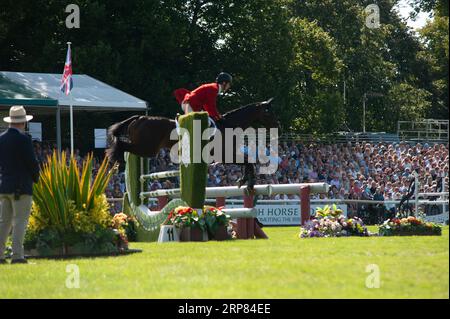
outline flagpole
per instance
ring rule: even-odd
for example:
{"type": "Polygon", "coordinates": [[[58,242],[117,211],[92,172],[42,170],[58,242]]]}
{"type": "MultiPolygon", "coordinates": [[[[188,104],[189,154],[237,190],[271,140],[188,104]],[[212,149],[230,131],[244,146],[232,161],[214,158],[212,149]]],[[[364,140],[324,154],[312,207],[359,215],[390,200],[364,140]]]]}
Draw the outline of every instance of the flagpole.
{"type": "Polygon", "coordinates": [[[70,126],[71,144],[71,155],[75,154],[74,153],[74,147],[73,130],[73,108],[72,95],[70,92],[70,126]]]}
{"type": "MultiPolygon", "coordinates": [[[[75,154],[74,153],[74,148],[73,129],[73,101],[71,91],[71,89],[69,93],[70,97],[70,130],[71,148],[71,155],[75,154]]],[[[70,48],[71,42],[67,42],[68,48],[69,50],[70,48]]],[[[66,84],[70,86],[70,82],[66,84]]],[[[71,59],[72,61],[72,56],[71,59]]]]}

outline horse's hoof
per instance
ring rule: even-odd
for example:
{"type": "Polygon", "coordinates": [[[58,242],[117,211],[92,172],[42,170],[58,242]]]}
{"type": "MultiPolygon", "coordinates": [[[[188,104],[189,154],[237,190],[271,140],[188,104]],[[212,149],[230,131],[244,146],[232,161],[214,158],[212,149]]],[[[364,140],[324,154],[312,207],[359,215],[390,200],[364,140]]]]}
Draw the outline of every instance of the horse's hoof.
{"type": "Polygon", "coordinates": [[[245,180],[244,180],[240,178],[240,179],[237,180],[237,184],[238,188],[241,188],[243,184],[244,185],[245,184],[245,180]]]}
{"type": "Polygon", "coordinates": [[[251,182],[250,181],[247,185],[247,187],[250,191],[255,192],[254,185],[255,187],[255,183],[251,182]]]}
{"type": "Polygon", "coordinates": [[[255,195],[255,188],[254,190],[253,186],[249,185],[245,188],[245,195],[247,196],[251,196],[255,195]]]}

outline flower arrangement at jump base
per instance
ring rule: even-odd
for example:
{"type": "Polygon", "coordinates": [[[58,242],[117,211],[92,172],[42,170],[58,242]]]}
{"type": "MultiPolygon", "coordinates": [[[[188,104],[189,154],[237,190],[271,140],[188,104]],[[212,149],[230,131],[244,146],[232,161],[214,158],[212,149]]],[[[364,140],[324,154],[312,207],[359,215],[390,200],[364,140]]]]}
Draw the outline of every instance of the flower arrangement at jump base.
{"type": "Polygon", "coordinates": [[[225,214],[220,208],[209,206],[205,206],[201,214],[195,209],[185,206],[179,206],[170,212],[166,220],[162,225],[172,225],[180,230],[180,241],[204,241],[208,239],[208,234],[211,239],[221,240],[228,239],[228,234],[227,229],[230,220],[230,216],[225,214]]]}
{"type": "Polygon", "coordinates": [[[204,213],[203,217],[204,217],[209,237],[216,240],[225,240],[229,238],[228,229],[229,224],[231,219],[229,215],[225,214],[221,209],[221,207],[205,206],[203,211],[204,213]]]}
{"type": "Polygon", "coordinates": [[[127,224],[125,215],[119,214],[113,217],[110,215],[108,202],[104,193],[114,169],[108,169],[106,158],[102,163],[97,172],[96,177],[92,176],[93,160],[92,154],[88,155],[80,170],[74,157],[67,158],[66,153],[59,154],[55,151],[47,160],[41,170],[39,182],[34,185],[32,208],[24,244],[28,255],[53,256],[118,253],[128,249],[128,242],[124,228],[127,224]]]}
{"type": "Polygon", "coordinates": [[[137,232],[136,228],[138,223],[135,217],[127,215],[121,212],[114,215],[112,221],[112,225],[113,229],[116,229],[118,234],[122,239],[124,243],[130,241],[136,241],[137,232]]]}
{"type": "Polygon", "coordinates": [[[331,207],[328,205],[322,208],[318,208],[315,215],[311,220],[307,221],[301,229],[299,237],[301,238],[322,237],[332,237],[355,236],[369,236],[370,234],[360,218],[356,217],[352,218],[348,218],[344,216],[342,210],[338,209],[335,204],[331,207]]]}
{"type": "Polygon", "coordinates": [[[179,229],[180,233],[180,241],[204,241],[208,240],[206,230],[206,226],[205,219],[200,216],[196,210],[190,207],[184,206],[179,206],[171,211],[163,225],[172,225],[179,229]]]}
{"type": "Polygon", "coordinates": [[[425,235],[442,235],[442,227],[436,223],[426,222],[423,219],[412,216],[403,218],[395,218],[387,220],[379,227],[379,236],[402,236],[425,235]]]}
{"type": "Polygon", "coordinates": [[[179,206],[170,212],[168,217],[164,225],[173,225],[178,228],[189,227],[193,227],[202,229],[205,229],[205,221],[201,218],[196,210],[190,207],[184,206],[179,206]]]}
{"type": "Polygon", "coordinates": [[[114,231],[117,235],[118,236],[117,247],[120,249],[124,250],[128,249],[128,245],[127,228],[129,225],[129,218],[126,214],[120,213],[118,213],[113,216],[112,221],[112,225],[111,225],[114,231]]]}

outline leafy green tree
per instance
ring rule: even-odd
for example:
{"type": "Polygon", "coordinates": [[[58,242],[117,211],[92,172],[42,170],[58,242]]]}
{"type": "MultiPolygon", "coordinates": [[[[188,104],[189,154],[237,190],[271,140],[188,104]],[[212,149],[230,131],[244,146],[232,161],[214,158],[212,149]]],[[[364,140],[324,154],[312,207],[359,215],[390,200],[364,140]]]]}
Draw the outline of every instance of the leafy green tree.
{"type": "Polygon", "coordinates": [[[338,130],[344,114],[342,97],[336,89],[340,76],[343,64],[337,55],[335,41],[315,22],[311,22],[305,19],[296,18],[291,20],[292,34],[293,39],[296,40],[293,48],[295,56],[291,64],[292,77],[296,80],[291,90],[292,100],[295,106],[296,113],[294,114],[297,120],[292,128],[302,132],[328,132],[338,130]]]}
{"type": "MultiPolygon", "coordinates": [[[[174,116],[180,109],[171,93],[178,87],[193,89],[204,82],[211,82],[220,71],[227,71],[234,75],[235,81],[231,93],[218,99],[219,109],[223,112],[242,105],[275,97],[274,110],[285,128],[305,133],[331,132],[349,127],[356,132],[362,129],[362,101],[365,94],[372,92],[383,94],[381,97],[367,99],[367,130],[395,131],[396,121],[401,118],[415,119],[421,116],[441,118],[448,114],[448,0],[410,0],[417,10],[425,10],[434,14],[434,19],[418,34],[409,29],[394,8],[398,0],[376,0],[380,10],[380,28],[372,29],[365,25],[365,7],[374,2],[367,0],[302,0],[250,0],[246,1],[224,0],[173,0],[153,1],[131,0],[124,2],[100,0],[79,0],[82,26],[78,29],[67,29],[65,25],[67,2],[60,0],[3,0],[0,15],[0,70],[61,73],[65,57],[67,40],[73,43],[73,72],[87,74],[147,101],[152,115],[174,116]]],[[[99,120],[97,124],[106,126],[123,118],[124,114],[113,114],[99,120]]],[[[88,129],[89,121],[78,121],[75,129],[88,129]]]]}
{"type": "Polygon", "coordinates": [[[399,106],[391,112],[391,113],[395,120],[401,120],[416,121],[425,118],[426,113],[431,105],[430,97],[431,93],[423,89],[419,89],[407,83],[399,83],[391,88],[389,94],[390,104],[399,106]]]}
{"type": "Polygon", "coordinates": [[[226,110],[257,101],[262,101],[272,97],[276,97],[275,109],[283,122],[287,123],[293,107],[289,99],[291,84],[289,65],[292,58],[292,40],[290,35],[289,12],[285,7],[281,6],[279,0],[258,0],[239,2],[228,0],[213,2],[203,18],[208,22],[208,27],[215,38],[215,52],[213,64],[221,68],[217,70],[227,71],[235,76],[235,83],[232,88],[233,94],[220,101],[220,108],[226,110]]]}
{"type": "MultiPolygon", "coordinates": [[[[343,62],[342,75],[337,84],[337,91],[344,92],[345,87],[344,117],[341,121],[354,130],[361,130],[362,116],[362,107],[364,94],[376,93],[384,95],[382,97],[370,98],[366,101],[366,117],[367,129],[372,131],[395,130],[397,117],[391,115],[400,113],[405,106],[397,104],[404,100],[398,87],[404,85],[424,94],[418,94],[429,100],[430,96],[425,91],[432,92],[431,79],[431,68],[430,61],[423,54],[424,46],[419,37],[409,29],[394,8],[398,1],[377,1],[380,11],[380,28],[372,29],[366,26],[364,8],[371,2],[356,0],[345,0],[337,2],[326,0],[320,2],[306,0],[289,2],[294,15],[317,23],[334,41],[336,45],[337,57],[343,62]]],[[[425,103],[428,109],[433,107],[425,103]]]]}
{"type": "Polygon", "coordinates": [[[420,12],[435,12],[440,16],[444,16],[448,17],[449,15],[449,1],[447,0],[410,0],[409,3],[414,7],[414,11],[412,12],[412,16],[415,17],[420,12]]]}
{"type": "Polygon", "coordinates": [[[448,117],[449,107],[448,93],[449,89],[449,17],[439,16],[435,16],[433,21],[429,23],[422,29],[420,31],[425,43],[425,49],[423,52],[423,57],[428,60],[431,66],[430,70],[431,76],[431,87],[430,92],[432,92],[433,107],[428,110],[426,116],[430,118],[439,118],[444,119],[448,117]]]}

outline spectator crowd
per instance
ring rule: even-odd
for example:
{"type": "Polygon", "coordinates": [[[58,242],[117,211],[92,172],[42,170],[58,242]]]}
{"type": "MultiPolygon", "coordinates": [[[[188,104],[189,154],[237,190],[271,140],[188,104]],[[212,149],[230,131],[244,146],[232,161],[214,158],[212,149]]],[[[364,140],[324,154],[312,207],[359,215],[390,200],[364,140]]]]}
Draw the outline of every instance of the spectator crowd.
{"type": "MultiPolygon", "coordinates": [[[[448,191],[448,173],[449,151],[448,144],[438,144],[430,145],[426,143],[411,145],[403,142],[395,144],[383,143],[342,143],[338,144],[306,143],[291,141],[280,142],[277,160],[279,166],[277,171],[270,175],[258,175],[258,184],[273,184],[327,182],[331,186],[328,194],[313,195],[312,199],[359,199],[384,201],[399,200],[407,194],[409,185],[414,177],[412,172],[417,172],[419,178],[420,192],[430,193],[448,191]]],[[[208,186],[222,186],[235,185],[237,181],[242,175],[239,166],[218,164],[209,167],[208,178],[208,186]]],[[[151,168],[152,172],[176,169],[171,162],[168,150],[163,150],[153,162],[151,168]]],[[[167,181],[155,181],[149,186],[153,189],[178,187],[178,181],[173,182],[167,181]]],[[[266,199],[299,199],[298,195],[276,195],[266,199]]],[[[356,213],[357,205],[352,203],[349,207],[349,213],[356,213]]],[[[386,205],[387,210],[393,205],[386,205]]]]}

